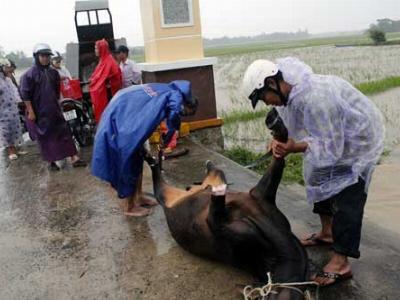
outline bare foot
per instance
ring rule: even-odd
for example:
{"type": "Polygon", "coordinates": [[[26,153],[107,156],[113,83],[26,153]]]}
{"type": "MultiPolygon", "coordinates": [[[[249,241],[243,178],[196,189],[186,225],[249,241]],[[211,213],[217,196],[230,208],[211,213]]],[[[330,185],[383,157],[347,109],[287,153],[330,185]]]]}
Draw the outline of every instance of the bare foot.
{"type": "Polygon", "coordinates": [[[143,196],[141,196],[139,200],[141,206],[151,206],[149,207],[157,206],[158,204],[158,202],[150,198],[143,196]]]}
{"type": "Polygon", "coordinates": [[[135,207],[128,210],[129,211],[124,211],[124,215],[128,216],[139,217],[147,216],[151,214],[152,213],[152,209],[141,207],[135,207]]]}
{"type": "Polygon", "coordinates": [[[331,235],[327,235],[322,233],[323,232],[317,232],[319,233],[315,233],[309,234],[304,237],[300,239],[300,243],[304,246],[306,247],[309,246],[326,245],[330,245],[333,243],[333,239],[331,235]]]}

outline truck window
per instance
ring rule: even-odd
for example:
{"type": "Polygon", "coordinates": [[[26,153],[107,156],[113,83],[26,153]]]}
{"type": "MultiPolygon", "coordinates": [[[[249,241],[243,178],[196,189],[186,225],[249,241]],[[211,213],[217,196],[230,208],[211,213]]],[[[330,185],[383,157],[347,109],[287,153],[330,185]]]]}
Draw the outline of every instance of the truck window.
{"type": "Polygon", "coordinates": [[[111,23],[109,12],[106,10],[97,10],[98,14],[99,24],[107,24],[111,23]]]}
{"type": "Polygon", "coordinates": [[[90,20],[90,24],[93,25],[97,25],[98,23],[97,17],[96,15],[96,11],[89,11],[90,20]]]}
{"type": "Polygon", "coordinates": [[[88,15],[87,11],[81,11],[83,12],[78,12],[76,16],[77,18],[77,25],[80,26],[85,26],[89,25],[89,22],[88,15]]]}

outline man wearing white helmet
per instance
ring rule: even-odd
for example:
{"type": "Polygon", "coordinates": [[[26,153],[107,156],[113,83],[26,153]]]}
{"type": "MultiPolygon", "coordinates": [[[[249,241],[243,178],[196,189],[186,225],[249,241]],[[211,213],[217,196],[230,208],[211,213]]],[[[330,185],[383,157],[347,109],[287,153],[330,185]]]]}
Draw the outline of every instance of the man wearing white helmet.
{"type": "Polygon", "coordinates": [[[315,205],[313,212],[319,214],[322,227],[321,231],[309,235],[300,241],[305,246],[322,245],[330,245],[333,252],[331,259],[315,277],[315,281],[324,286],[352,277],[352,273],[348,257],[358,258],[360,255],[359,248],[363,210],[372,173],[383,149],[384,129],[381,113],[372,102],[349,83],[339,77],[314,74],[310,67],[296,58],[289,57],[277,60],[276,64],[267,60],[257,60],[248,67],[243,80],[243,88],[254,108],[259,100],[268,105],[277,106],[277,109],[289,132],[289,138],[287,144],[273,140],[270,146],[275,157],[282,158],[291,153],[304,152],[303,172],[308,200],[315,205]]]}
{"type": "Polygon", "coordinates": [[[72,79],[71,75],[68,69],[65,67],[61,65],[63,58],[61,54],[57,51],[55,51],[55,55],[51,57],[51,64],[54,69],[57,70],[60,76],[60,80],[62,81],[66,79],[72,79]]]}
{"type": "Polygon", "coordinates": [[[71,131],[65,120],[58,104],[58,100],[60,92],[60,77],[57,71],[50,67],[50,58],[53,54],[48,44],[42,43],[36,45],[33,52],[35,62],[33,66],[22,75],[20,90],[22,100],[26,103],[27,117],[27,128],[32,139],[37,140],[43,159],[49,163],[49,170],[58,172],[59,168],[55,162],[70,156],[73,167],[83,167],[87,164],[77,156],[77,150],[73,141],[71,131]]]}

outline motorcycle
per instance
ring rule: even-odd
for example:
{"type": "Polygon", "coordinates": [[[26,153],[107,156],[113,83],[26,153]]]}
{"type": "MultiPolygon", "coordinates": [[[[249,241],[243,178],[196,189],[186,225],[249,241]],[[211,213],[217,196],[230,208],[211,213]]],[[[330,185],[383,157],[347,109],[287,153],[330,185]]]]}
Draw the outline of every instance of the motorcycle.
{"type": "Polygon", "coordinates": [[[86,84],[85,82],[80,83],[79,80],[65,79],[61,83],[61,93],[63,97],[60,101],[60,104],[64,117],[68,124],[72,132],[73,137],[77,146],[83,147],[91,145],[93,141],[96,125],[92,110],[92,105],[89,99],[84,98],[81,91],[81,85],[86,84]]]}

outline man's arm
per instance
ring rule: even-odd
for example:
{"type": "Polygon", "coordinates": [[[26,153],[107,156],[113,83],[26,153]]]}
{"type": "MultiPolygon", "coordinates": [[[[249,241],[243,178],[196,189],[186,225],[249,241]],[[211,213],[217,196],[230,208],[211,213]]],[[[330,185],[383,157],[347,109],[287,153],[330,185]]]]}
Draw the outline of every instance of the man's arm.
{"type": "Polygon", "coordinates": [[[33,85],[33,81],[30,76],[29,73],[25,73],[21,78],[20,85],[20,90],[21,98],[26,106],[27,116],[28,119],[34,122],[36,120],[36,116],[34,112],[31,99],[32,99],[33,92],[34,88],[33,85]]]}

